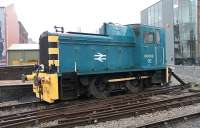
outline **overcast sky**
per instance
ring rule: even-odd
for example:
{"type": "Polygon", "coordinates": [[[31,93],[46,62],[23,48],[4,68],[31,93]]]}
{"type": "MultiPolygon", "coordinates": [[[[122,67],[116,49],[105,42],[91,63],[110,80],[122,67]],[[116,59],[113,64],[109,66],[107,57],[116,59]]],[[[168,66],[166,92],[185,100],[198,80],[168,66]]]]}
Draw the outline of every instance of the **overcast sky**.
{"type": "Polygon", "coordinates": [[[64,27],[66,31],[74,31],[91,32],[95,32],[100,26],[104,22],[110,22],[122,24],[140,23],[140,11],[153,4],[160,0],[0,0],[0,6],[3,5],[14,3],[18,18],[22,22],[29,34],[29,37],[33,38],[36,41],[38,41],[39,36],[42,32],[47,30],[54,31],[53,26],[55,25],[64,27]]]}

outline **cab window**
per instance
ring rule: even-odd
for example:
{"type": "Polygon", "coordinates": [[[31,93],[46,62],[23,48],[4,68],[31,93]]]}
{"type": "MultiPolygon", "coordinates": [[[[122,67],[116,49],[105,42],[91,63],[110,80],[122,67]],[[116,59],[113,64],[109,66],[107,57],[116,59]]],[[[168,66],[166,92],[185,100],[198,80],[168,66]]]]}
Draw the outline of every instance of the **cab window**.
{"type": "Polygon", "coordinates": [[[152,32],[144,32],[144,43],[153,43],[154,41],[154,33],[152,32]]]}

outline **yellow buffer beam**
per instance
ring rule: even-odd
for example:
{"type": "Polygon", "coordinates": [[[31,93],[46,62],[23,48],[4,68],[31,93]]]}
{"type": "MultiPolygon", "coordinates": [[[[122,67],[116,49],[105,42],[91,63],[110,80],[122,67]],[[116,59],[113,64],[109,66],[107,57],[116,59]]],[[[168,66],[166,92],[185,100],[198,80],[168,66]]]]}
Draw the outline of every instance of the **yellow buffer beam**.
{"type": "Polygon", "coordinates": [[[33,91],[36,95],[36,97],[40,98],[40,99],[49,103],[52,103],[59,99],[59,95],[58,82],[58,76],[59,75],[55,74],[39,73],[38,76],[41,80],[41,85],[38,86],[34,85],[33,86],[33,91]]]}

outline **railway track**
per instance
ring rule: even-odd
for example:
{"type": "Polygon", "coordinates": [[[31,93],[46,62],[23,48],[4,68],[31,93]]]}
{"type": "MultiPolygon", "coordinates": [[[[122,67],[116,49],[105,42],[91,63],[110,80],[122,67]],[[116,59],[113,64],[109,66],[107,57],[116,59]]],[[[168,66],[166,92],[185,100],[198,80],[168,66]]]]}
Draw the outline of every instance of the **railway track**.
{"type": "Polygon", "coordinates": [[[87,113],[85,110],[81,111],[77,111],[64,114],[63,114],[61,119],[59,120],[57,125],[53,126],[49,126],[48,128],[70,127],[71,127],[79,125],[84,125],[91,124],[99,122],[111,120],[124,118],[132,116],[136,116],[147,113],[154,112],[159,110],[163,110],[176,107],[189,105],[200,102],[199,94],[195,94],[195,95],[186,96],[169,99],[167,99],[159,101],[148,101],[140,103],[135,104],[130,102],[126,104],[116,105],[117,106],[108,107],[104,106],[104,108],[102,108],[95,110],[87,110],[87,113]],[[84,111],[84,116],[82,115],[83,113],[84,111]]]}
{"type": "Polygon", "coordinates": [[[175,107],[188,105],[200,102],[200,93],[196,93],[190,95],[182,96],[178,96],[175,98],[168,98],[161,100],[153,100],[150,98],[144,96],[146,95],[140,96],[133,95],[119,96],[109,98],[105,100],[95,100],[83,102],[76,103],[60,107],[53,108],[33,111],[4,116],[0,116],[0,127],[5,128],[19,127],[23,127],[37,125],[44,123],[48,123],[48,122],[57,120],[57,124],[53,126],[48,127],[73,127],[79,125],[83,125],[95,123],[103,121],[111,120],[116,119],[139,115],[144,113],[157,111],[175,107]]]}
{"type": "MultiPolygon", "coordinates": [[[[0,106],[0,111],[9,111],[17,109],[32,108],[40,107],[51,108],[55,107],[55,108],[60,106],[69,105],[78,104],[76,103],[81,102],[78,100],[76,101],[66,102],[62,102],[54,104],[50,104],[43,102],[39,101],[29,102],[22,103],[10,105],[0,106]]],[[[135,98],[139,97],[143,96],[141,97],[146,97],[156,95],[170,93],[168,92],[175,91],[181,89],[182,89],[182,87],[178,85],[175,86],[159,88],[154,88],[147,90],[144,92],[137,94],[133,95],[135,94],[128,94],[124,96],[121,95],[119,96],[112,97],[112,101],[114,99],[119,99],[119,98],[123,100],[127,99],[129,97],[133,97],[131,98],[135,97],[135,98]]],[[[88,102],[88,99],[83,99],[82,102],[89,103],[101,101],[102,100],[89,100],[88,102]]],[[[103,101],[107,100],[110,100],[110,98],[106,99],[103,101]]]]}

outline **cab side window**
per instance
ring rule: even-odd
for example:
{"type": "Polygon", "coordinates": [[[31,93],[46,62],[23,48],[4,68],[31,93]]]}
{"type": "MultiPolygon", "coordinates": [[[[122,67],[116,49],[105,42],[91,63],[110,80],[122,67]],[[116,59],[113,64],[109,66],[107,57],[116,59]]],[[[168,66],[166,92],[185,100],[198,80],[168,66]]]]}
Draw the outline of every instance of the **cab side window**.
{"type": "Polygon", "coordinates": [[[152,32],[144,32],[144,43],[153,43],[154,41],[154,33],[152,32]]]}

